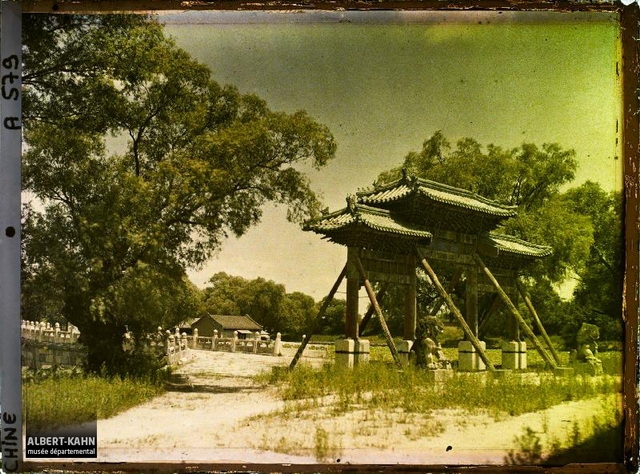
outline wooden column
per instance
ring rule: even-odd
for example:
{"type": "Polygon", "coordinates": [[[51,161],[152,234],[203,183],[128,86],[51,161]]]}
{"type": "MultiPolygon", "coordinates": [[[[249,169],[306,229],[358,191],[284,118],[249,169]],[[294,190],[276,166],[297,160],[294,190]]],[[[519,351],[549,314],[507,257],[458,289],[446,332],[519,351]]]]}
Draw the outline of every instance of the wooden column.
{"type": "MultiPolygon", "coordinates": [[[[520,341],[520,329],[518,321],[516,317],[512,315],[508,320],[509,337],[514,341],[520,341]]],[[[513,296],[513,302],[515,307],[518,307],[517,292],[513,296]]]]}
{"type": "Polygon", "coordinates": [[[404,329],[403,336],[404,340],[414,341],[415,335],[417,320],[417,286],[416,267],[415,256],[411,256],[409,266],[410,283],[407,286],[405,294],[404,329]]]}
{"type": "Polygon", "coordinates": [[[466,268],[465,273],[466,273],[465,296],[466,316],[466,320],[474,336],[478,338],[478,278],[477,267],[474,265],[466,268]]]}
{"type": "Polygon", "coordinates": [[[359,290],[360,286],[358,270],[355,262],[358,257],[359,248],[348,248],[347,267],[346,311],[345,332],[346,338],[358,339],[359,335],[358,327],[359,325],[359,290]]]}

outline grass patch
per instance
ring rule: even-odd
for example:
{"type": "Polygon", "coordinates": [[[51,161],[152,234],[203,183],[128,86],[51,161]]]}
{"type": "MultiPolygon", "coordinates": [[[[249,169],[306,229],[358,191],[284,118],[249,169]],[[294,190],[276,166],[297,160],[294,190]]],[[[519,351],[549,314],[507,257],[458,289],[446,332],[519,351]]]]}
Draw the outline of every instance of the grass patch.
{"type": "Polygon", "coordinates": [[[371,362],[370,364],[349,368],[329,364],[317,369],[302,364],[292,371],[279,366],[261,377],[261,382],[277,386],[283,400],[298,403],[288,403],[289,410],[303,411],[311,407],[325,405],[324,399],[328,399],[335,415],[358,409],[401,410],[405,413],[416,413],[425,414],[438,409],[458,408],[470,412],[485,411],[497,419],[506,415],[516,416],[524,413],[538,411],[566,401],[577,400],[619,392],[621,383],[618,377],[605,376],[594,378],[586,376],[556,377],[548,373],[530,374],[508,373],[496,378],[486,373],[463,373],[453,372],[442,382],[434,383],[429,372],[409,366],[402,371],[387,363],[371,362]]]}
{"type": "Polygon", "coordinates": [[[622,416],[619,397],[613,396],[603,400],[599,410],[592,415],[590,419],[581,424],[574,422],[566,432],[564,440],[549,435],[544,426],[541,432],[536,432],[526,425],[521,435],[515,436],[514,441],[517,447],[509,452],[504,463],[525,465],[540,464],[562,466],[575,462],[592,463],[621,463],[623,459],[623,436],[622,416]]]}
{"type": "Polygon", "coordinates": [[[61,375],[40,380],[26,380],[23,385],[23,410],[26,426],[32,429],[55,428],[111,417],[120,412],[144,402],[163,393],[165,389],[160,385],[145,381],[115,378],[111,379],[94,376],[61,375]]]}

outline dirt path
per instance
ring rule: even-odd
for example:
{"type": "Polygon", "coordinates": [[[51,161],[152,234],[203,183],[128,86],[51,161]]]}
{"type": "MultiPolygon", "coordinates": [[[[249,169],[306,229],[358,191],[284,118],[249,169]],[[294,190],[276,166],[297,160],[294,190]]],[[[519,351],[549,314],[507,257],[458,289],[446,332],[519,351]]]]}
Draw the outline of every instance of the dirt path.
{"type": "Polygon", "coordinates": [[[400,463],[419,464],[502,464],[510,449],[515,449],[514,437],[528,427],[539,433],[543,440],[567,439],[576,420],[582,425],[602,406],[602,400],[596,399],[565,403],[544,411],[496,421],[485,415],[470,415],[454,410],[441,410],[429,416],[409,417],[400,413],[374,414],[356,411],[343,416],[330,416],[320,408],[301,418],[283,415],[284,403],[278,400],[273,390],[257,386],[252,377],[270,367],[289,364],[291,358],[194,351],[194,358],[179,369],[179,373],[188,374],[195,391],[172,391],[110,419],[98,421],[99,461],[165,461],[265,463],[307,463],[326,462],[364,464],[400,463]]]}

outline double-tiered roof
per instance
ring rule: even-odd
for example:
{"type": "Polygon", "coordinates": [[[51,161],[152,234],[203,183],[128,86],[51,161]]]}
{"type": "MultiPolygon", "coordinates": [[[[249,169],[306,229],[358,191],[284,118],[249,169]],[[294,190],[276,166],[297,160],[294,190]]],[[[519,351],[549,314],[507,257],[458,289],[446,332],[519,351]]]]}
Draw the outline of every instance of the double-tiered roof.
{"type": "Polygon", "coordinates": [[[485,256],[499,266],[509,268],[519,267],[552,253],[549,247],[534,244],[509,235],[493,232],[503,221],[516,216],[516,207],[502,204],[467,190],[424,179],[408,176],[403,173],[403,177],[397,181],[348,197],[348,207],[307,223],[305,229],[321,234],[331,241],[342,245],[401,254],[411,254],[416,246],[436,252],[440,255],[471,255],[474,251],[485,256]]]}

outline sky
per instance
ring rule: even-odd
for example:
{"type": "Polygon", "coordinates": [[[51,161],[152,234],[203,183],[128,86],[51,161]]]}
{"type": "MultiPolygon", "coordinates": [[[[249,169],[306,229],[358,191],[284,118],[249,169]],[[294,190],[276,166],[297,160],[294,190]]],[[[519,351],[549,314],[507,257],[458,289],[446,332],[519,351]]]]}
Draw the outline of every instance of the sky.
{"type": "MultiPolygon", "coordinates": [[[[242,93],[254,93],[266,100],[271,109],[292,112],[303,109],[333,132],[338,147],[335,159],[318,172],[306,167],[314,189],[332,211],[343,208],[346,196],[371,185],[381,171],[400,165],[408,152],[420,149],[424,140],[440,129],[452,143],[463,137],[473,137],[481,143],[513,148],[525,142],[539,144],[557,142],[564,148],[575,150],[580,164],[574,184],[590,179],[597,181],[607,190],[621,188],[622,178],[618,126],[621,110],[616,64],[620,52],[614,15],[598,13],[392,12],[193,12],[160,16],[169,34],[197,59],[210,67],[217,82],[235,85],[242,93]]],[[[216,256],[201,269],[190,271],[190,278],[201,287],[216,271],[250,278],[262,277],[285,285],[288,292],[300,291],[319,299],[327,294],[345,262],[346,248],[323,241],[320,237],[286,221],[284,208],[266,206],[262,223],[240,238],[230,237],[216,256]]]]}

